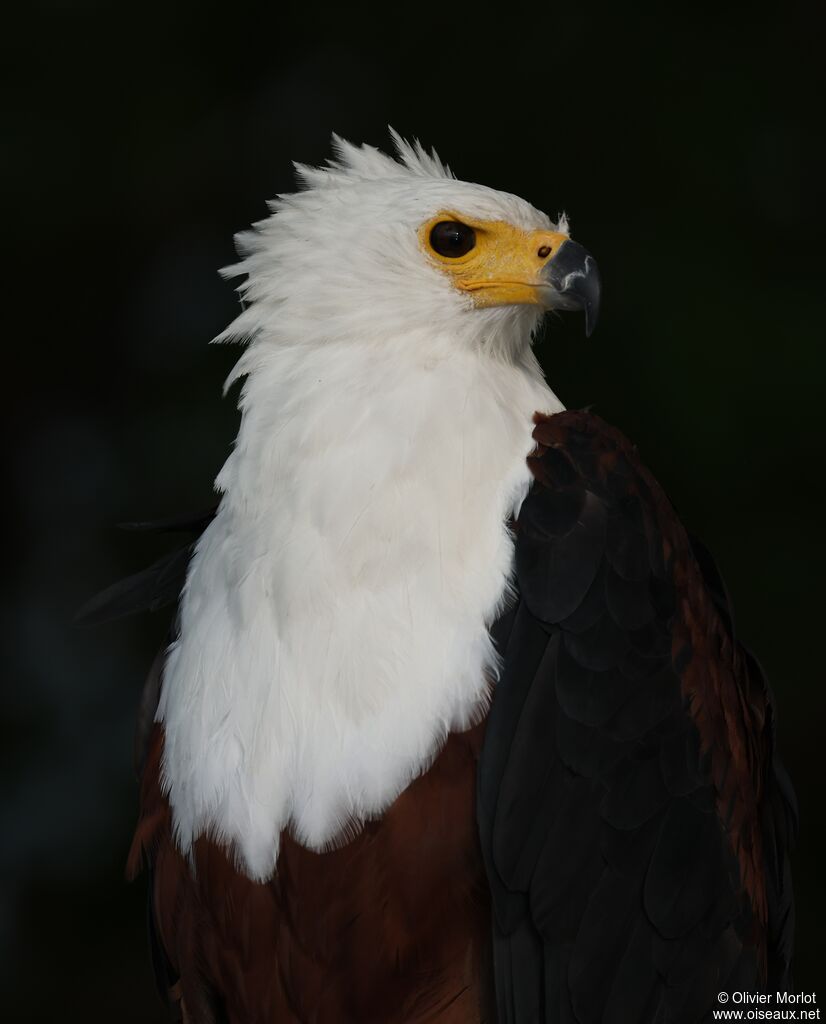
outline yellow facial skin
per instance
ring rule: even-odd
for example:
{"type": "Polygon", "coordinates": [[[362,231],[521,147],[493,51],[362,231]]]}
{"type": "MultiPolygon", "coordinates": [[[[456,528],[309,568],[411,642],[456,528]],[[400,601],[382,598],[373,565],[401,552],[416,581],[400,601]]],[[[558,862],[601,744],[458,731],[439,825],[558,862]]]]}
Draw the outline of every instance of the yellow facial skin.
{"type": "Polygon", "coordinates": [[[566,234],[550,230],[524,231],[503,221],[478,220],[446,209],[428,220],[419,229],[420,244],[432,261],[449,276],[457,289],[470,295],[477,308],[517,304],[544,305],[548,291],[547,284],[540,276],[542,270],[568,238],[566,234]],[[476,236],[476,246],[463,256],[447,257],[435,251],[430,243],[430,235],[434,225],[444,221],[457,221],[474,229],[476,236]]]}

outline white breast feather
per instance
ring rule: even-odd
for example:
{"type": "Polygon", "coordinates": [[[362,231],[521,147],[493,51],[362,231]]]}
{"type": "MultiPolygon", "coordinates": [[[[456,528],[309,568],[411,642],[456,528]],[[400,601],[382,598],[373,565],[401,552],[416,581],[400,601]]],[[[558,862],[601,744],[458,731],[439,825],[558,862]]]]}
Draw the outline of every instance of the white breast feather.
{"type": "Polygon", "coordinates": [[[249,386],[243,430],[218,482],[225,494],[217,517],[198,544],[181,609],[181,637],[169,654],[159,716],[166,726],[165,770],[179,843],[184,850],[205,830],[233,843],[249,875],[265,879],[275,868],[280,831],[290,825],[301,842],[319,849],[335,840],[345,824],[378,816],[430,761],[452,729],[467,729],[485,709],[485,674],[496,670],[487,628],[502,607],[511,568],[512,541],[505,523],[526,494],[533,411],[562,408],[547,389],[522,371],[469,353],[443,352],[440,365],[419,358],[399,361],[406,346],[390,346],[382,360],[369,347],[358,354],[364,364],[360,387],[352,387],[354,351],[348,350],[341,369],[333,352],[319,352],[315,365],[294,351],[277,351],[249,386]],[[256,388],[268,389],[281,400],[262,404],[267,417],[256,417],[256,388]],[[299,389],[298,376],[313,384],[299,389]]]}

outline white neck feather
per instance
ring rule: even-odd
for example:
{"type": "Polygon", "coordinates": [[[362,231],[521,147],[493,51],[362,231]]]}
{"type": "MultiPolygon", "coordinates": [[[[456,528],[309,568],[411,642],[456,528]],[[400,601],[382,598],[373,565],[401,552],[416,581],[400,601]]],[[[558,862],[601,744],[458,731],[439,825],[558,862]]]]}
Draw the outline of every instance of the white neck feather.
{"type": "Polygon", "coordinates": [[[216,518],[197,545],[182,602],[180,636],[169,652],[158,716],[165,729],[164,778],[179,844],[185,852],[204,831],[234,845],[241,867],[253,878],[266,879],[275,870],[281,830],[288,828],[309,847],[323,849],[380,814],[431,761],[451,730],[464,730],[485,712],[487,682],[497,668],[487,629],[506,601],[513,546],[506,524],[530,485],[525,459],[531,448],[532,413],[561,410],[526,345],[517,364],[491,357],[451,338],[422,332],[383,342],[290,346],[260,337],[243,357],[242,423],[236,446],[216,482],[224,495],[216,518]]]}

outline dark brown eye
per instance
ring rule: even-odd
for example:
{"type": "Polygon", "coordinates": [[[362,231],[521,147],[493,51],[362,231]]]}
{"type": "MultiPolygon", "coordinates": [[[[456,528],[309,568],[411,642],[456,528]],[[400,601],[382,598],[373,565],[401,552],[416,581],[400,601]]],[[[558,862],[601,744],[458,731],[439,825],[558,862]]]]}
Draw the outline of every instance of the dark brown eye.
{"type": "Polygon", "coordinates": [[[475,247],[476,241],[475,231],[470,227],[458,221],[443,221],[436,224],[432,229],[430,235],[430,243],[434,251],[443,256],[451,258],[457,258],[465,255],[475,247]]]}

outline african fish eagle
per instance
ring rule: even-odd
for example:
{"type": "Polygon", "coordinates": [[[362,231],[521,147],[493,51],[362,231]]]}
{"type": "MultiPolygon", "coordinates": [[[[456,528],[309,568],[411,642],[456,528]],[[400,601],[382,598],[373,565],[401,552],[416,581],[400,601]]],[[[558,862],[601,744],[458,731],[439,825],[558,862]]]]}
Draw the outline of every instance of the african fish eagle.
{"type": "Polygon", "coordinates": [[[271,215],[238,238],[243,311],[219,338],[247,343],[227,385],[242,379],[238,441],[216,480],[220,503],[193,525],[198,540],[98,599],[93,615],[177,603],[178,619],[145,687],[140,814],[128,870],[149,872],[151,951],[162,990],[179,1021],[219,1024],[480,1024],[693,1022],[708,1019],[721,991],[789,988],[793,915],[788,853],[797,826],[794,794],[776,755],[771,695],[755,658],[736,639],[726,591],[708,553],[684,529],[662,490],[623,435],[589,412],[566,411],[544,380],[531,339],[546,310],[583,309],[589,333],[598,315],[600,284],[595,260],[558,224],[517,196],[457,180],[438,156],[393,134],[398,158],[334,137],[336,158],[320,169],[296,165],[302,189],[271,203],[271,215]]]}

